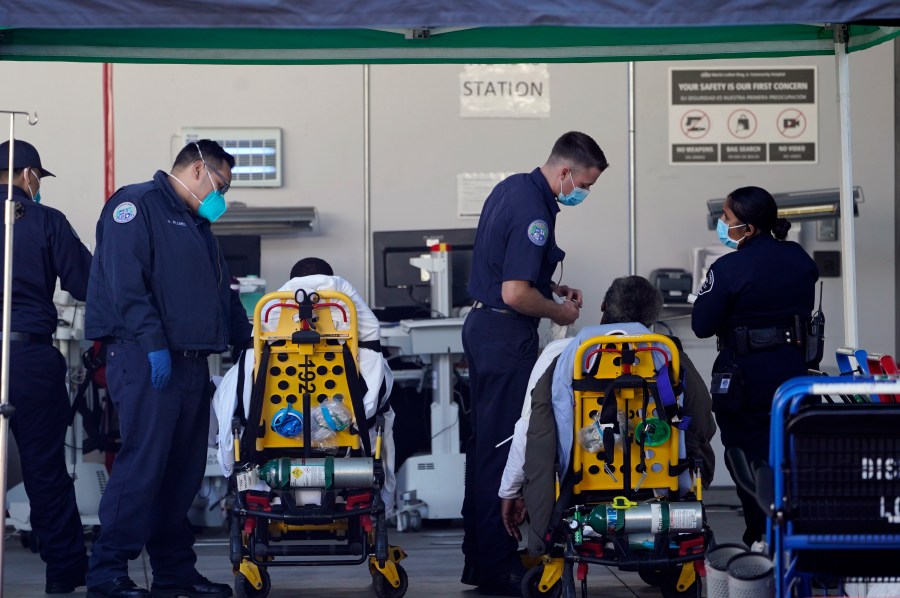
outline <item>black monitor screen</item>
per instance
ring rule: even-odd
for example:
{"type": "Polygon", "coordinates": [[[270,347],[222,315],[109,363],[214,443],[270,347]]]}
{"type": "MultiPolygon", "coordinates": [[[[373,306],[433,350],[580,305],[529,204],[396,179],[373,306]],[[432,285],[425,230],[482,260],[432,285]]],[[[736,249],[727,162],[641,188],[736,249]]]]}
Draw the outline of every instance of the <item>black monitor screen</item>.
{"type": "Polygon", "coordinates": [[[398,319],[416,317],[428,318],[432,316],[430,309],[431,290],[429,281],[423,280],[421,269],[410,264],[409,259],[429,254],[429,246],[437,242],[449,243],[450,247],[452,302],[453,307],[462,307],[471,301],[466,289],[470,275],[472,254],[476,229],[441,229],[439,230],[391,231],[374,232],[373,236],[374,276],[374,292],[373,307],[382,308],[382,319],[398,319]]]}
{"type": "Polygon", "coordinates": [[[260,236],[244,235],[218,235],[216,236],[228,266],[230,274],[235,277],[244,277],[248,275],[260,276],[261,262],[260,236]]]}

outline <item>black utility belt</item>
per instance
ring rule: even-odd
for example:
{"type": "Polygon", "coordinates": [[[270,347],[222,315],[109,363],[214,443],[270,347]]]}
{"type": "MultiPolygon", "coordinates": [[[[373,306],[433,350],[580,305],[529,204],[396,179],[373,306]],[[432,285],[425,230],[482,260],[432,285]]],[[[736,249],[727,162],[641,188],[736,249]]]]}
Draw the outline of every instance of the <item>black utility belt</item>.
{"type": "MultiPolygon", "coordinates": [[[[53,338],[51,334],[40,334],[17,332],[11,332],[6,336],[10,342],[20,342],[30,344],[52,345],[53,341],[53,338]]],[[[2,332],[0,332],[0,339],[3,338],[2,332]]]]}
{"type": "Polygon", "coordinates": [[[481,310],[505,316],[514,319],[522,320],[534,324],[539,323],[540,318],[525,315],[510,309],[503,309],[490,307],[480,302],[476,301],[473,306],[473,310],[481,310]]]}
{"type": "Polygon", "coordinates": [[[806,339],[806,332],[799,325],[790,327],[772,327],[751,329],[746,327],[737,327],[726,337],[717,337],[717,350],[730,349],[736,354],[741,355],[770,349],[785,345],[804,347],[806,339]]]}
{"type": "MultiPolygon", "coordinates": [[[[205,358],[211,355],[220,353],[216,351],[204,349],[196,350],[172,349],[168,349],[171,356],[175,357],[196,358],[205,358]]],[[[102,340],[108,344],[131,345],[136,345],[139,343],[135,340],[125,339],[117,337],[106,337],[102,340]]]]}

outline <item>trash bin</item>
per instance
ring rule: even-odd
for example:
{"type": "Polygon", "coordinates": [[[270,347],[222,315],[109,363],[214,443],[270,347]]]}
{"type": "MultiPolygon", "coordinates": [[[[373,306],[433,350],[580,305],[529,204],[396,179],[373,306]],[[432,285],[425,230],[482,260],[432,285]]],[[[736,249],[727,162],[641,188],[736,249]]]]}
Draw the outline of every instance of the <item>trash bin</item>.
{"type": "Polygon", "coordinates": [[[730,560],[736,556],[747,553],[748,549],[743,544],[720,544],[708,550],[705,560],[706,570],[707,598],[729,598],[728,564],[730,560]]]}
{"type": "Polygon", "coordinates": [[[774,598],[775,593],[774,580],[774,565],[771,559],[765,554],[748,552],[733,557],[728,563],[728,598],[774,598]]]}

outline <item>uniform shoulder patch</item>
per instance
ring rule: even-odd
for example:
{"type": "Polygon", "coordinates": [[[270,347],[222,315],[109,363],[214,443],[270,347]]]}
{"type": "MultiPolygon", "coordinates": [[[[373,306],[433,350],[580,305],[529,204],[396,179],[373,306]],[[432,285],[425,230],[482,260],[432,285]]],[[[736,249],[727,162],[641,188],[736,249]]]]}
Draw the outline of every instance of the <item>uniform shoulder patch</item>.
{"type": "Polygon", "coordinates": [[[130,202],[122,202],[113,210],[113,218],[116,223],[127,223],[134,219],[137,213],[136,206],[130,202]]]}
{"type": "Polygon", "coordinates": [[[549,228],[546,222],[539,219],[531,222],[528,226],[527,231],[527,235],[530,241],[537,246],[544,246],[547,242],[549,235],[549,228]]]}
{"type": "Polygon", "coordinates": [[[711,268],[707,273],[705,280],[698,293],[700,295],[707,293],[713,289],[714,283],[714,273],[711,268]]]}

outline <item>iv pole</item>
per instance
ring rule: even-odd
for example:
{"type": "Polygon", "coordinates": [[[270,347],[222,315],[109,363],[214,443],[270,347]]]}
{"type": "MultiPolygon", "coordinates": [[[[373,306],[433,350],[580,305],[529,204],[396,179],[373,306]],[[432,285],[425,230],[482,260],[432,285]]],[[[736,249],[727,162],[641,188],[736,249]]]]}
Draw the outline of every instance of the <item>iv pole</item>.
{"type": "MultiPolygon", "coordinates": [[[[14,152],[14,127],[16,115],[25,115],[28,123],[34,126],[37,122],[37,113],[32,116],[27,112],[0,110],[0,114],[9,114],[9,142],[7,198],[5,202],[4,219],[5,227],[2,320],[2,341],[0,341],[0,390],[0,498],[5,509],[6,499],[9,418],[13,415],[14,407],[9,404],[9,339],[11,320],[12,256],[13,246],[13,233],[15,218],[14,203],[12,199],[14,152]]],[[[3,594],[5,534],[0,533],[0,598],[3,594]]]]}

